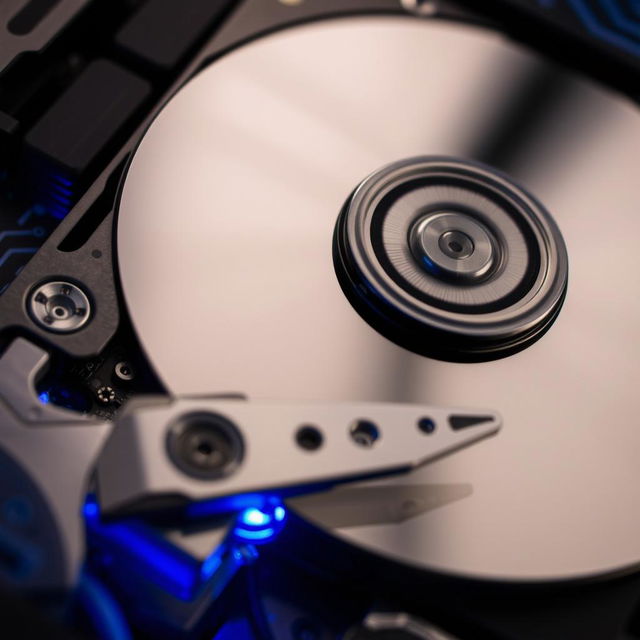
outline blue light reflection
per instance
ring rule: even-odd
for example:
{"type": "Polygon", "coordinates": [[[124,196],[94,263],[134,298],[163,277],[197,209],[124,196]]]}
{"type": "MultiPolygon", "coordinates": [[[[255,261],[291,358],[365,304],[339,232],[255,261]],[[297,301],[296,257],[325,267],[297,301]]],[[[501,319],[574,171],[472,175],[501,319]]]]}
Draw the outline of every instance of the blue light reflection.
{"type": "Polygon", "coordinates": [[[250,507],[240,512],[237,519],[234,535],[237,539],[260,543],[265,543],[275,538],[282,528],[286,515],[286,511],[284,507],[277,498],[272,497],[265,500],[263,505],[259,508],[255,507],[250,507]]]}

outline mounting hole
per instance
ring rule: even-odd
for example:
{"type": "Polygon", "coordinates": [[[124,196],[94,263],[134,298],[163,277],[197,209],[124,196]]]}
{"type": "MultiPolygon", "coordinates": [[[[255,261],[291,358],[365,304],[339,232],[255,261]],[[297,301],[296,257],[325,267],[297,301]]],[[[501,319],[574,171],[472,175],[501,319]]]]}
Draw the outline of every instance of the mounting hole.
{"type": "Polygon", "coordinates": [[[125,361],[121,361],[116,364],[114,368],[114,372],[117,378],[123,381],[128,382],[134,379],[135,376],[133,368],[129,363],[125,361]]]}
{"type": "Polygon", "coordinates": [[[434,420],[427,417],[423,417],[418,420],[417,425],[419,429],[422,433],[428,434],[432,434],[436,429],[436,424],[434,420]]]}
{"type": "Polygon", "coordinates": [[[372,421],[364,419],[360,419],[353,423],[350,429],[350,434],[354,442],[360,446],[369,448],[373,446],[376,441],[380,438],[380,432],[377,426],[372,421]]]}
{"type": "Polygon", "coordinates": [[[304,425],[297,430],[296,437],[296,443],[302,448],[309,451],[314,451],[320,448],[323,442],[323,436],[321,432],[317,427],[310,425],[304,425]]]}

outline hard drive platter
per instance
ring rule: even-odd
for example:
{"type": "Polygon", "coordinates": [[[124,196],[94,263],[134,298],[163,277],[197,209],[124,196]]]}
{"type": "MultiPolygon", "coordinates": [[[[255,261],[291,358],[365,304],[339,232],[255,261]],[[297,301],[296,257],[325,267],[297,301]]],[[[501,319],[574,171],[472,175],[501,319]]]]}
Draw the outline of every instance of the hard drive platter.
{"type": "MultiPolygon", "coordinates": [[[[450,407],[480,407],[503,417],[499,436],[404,476],[334,490],[335,499],[348,506],[342,512],[313,510],[315,523],[350,543],[406,565],[473,577],[521,580],[588,578],[637,566],[640,550],[640,495],[636,398],[639,378],[638,215],[637,177],[640,119],[630,100],[559,68],[489,30],[451,23],[376,16],[320,21],[277,32],[244,45],[213,61],[182,87],[151,124],[128,167],[117,209],[116,260],[126,305],[145,352],[169,392],[178,396],[241,394],[253,402],[398,402],[450,407]],[[509,119],[515,88],[533,77],[537,82],[526,96],[531,117],[520,123],[509,119]],[[553,97],[538,105],[543,88],[553,97]]],[[[309,496],[288,503],[304,517],[319,498],[309,496]]]]}

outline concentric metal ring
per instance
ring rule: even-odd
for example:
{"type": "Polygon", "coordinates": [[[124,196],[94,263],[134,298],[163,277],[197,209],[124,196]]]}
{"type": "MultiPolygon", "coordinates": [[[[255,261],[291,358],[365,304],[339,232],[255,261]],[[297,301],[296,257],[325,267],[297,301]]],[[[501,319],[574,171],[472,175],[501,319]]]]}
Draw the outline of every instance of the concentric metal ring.
{"type": "Polygon", "coordinates": [[[539,338],[555,319],[565,295],[568,273],[567,255],[562,237],[552,218],[536,200],[507,177],[483,165],[449,158],[424,157],[406,160],[384,167],[364,180],[348,200],[337,224],[334,261],[341,286],[356,309],[374,328],[397,343],[419,353],[448,360],[492,360],[520,350],[539,338]]]}
{"type": "Polygon", "coordinates": [[[490,274],[500,255],[497,243],[488,229],[477,220],[463,213],[453,212],[427,214],[415,222],[409,233],[410,247],[414,257],[420,265],[436,278],[473,282],[479,282],[490,274]]]}

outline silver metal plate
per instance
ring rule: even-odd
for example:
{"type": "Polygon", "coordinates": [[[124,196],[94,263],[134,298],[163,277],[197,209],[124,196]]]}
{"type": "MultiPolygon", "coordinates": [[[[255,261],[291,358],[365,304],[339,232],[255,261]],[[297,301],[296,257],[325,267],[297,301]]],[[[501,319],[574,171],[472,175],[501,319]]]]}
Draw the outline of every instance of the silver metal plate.
{"type": "Polygon", "coordinates": [[[338,286],[332,261],[332,233],[339,212],[350,192],[367,174],[395,160],[418,155],[474,156],[478,139],[501,118],[514,85],[540,64],[533,55],[489,32],[470,27],[405,18],[373,17],[320,22],[275,34],[234,51],[201,72],[165,107],[144,138],[129,169],[119,208],[117,250],[124,293],[133,322],[148,356],[173,394],[244,393],[253,399],[290,401],[407,402],[495,408],[505,419],[502,435],[399,479],[376,482],[386,494],[395,485],[400,504],[409,485],[411,500],[421,486],[426,502],[433,499],[430,488],[472,485],[472,494],[395,523],[334,529],[337,536],[398,561],[468,575],[521,579],[570,578],[617,570],[640,562],[640,433],[637,404],[640,363],[638,274],[640,118],[633,104],[585,81],[566,77],[567,100],[554,101],[512,166],[500,166],[543,202],[559,224],[567,244],[570,267],[568,297],[557,321],[540,341],[519,354],[487,364],[453,364],[431,360],[403,350],[377,334],[354,311],[338,286]]]}

